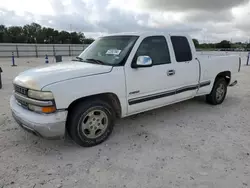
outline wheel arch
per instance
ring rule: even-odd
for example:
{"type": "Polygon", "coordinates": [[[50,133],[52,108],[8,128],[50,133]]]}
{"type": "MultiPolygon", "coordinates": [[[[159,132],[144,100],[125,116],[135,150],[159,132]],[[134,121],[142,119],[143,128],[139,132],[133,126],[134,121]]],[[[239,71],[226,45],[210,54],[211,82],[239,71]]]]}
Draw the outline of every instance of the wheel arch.
{"type": "Polygon", "coordinates": [[[122,111],[121,104],[119,99],[117,95],[113,93],[109,92],[107,93],[103,93],[87,96],[79,98],[75,100],[69,105],[67,109],[69,113],[74,107],[76,105],[79,103],[87,100],[96,99],[102,100],[109,103],[114,110],[116,114],[115,113],[116,117],[121,117],[122,111]]]}
{"type": "Polygon", "coordinates": [[[229,71],[225,71],[218,73],[214,81],[214,84],[212,85],[214,85],[216,81],[220,78],[225,78],[225,79],[227,83],[227,85],[229,85],[231,80],[231,72],[229,71]]]}
{"type": "Polygon", "coordinates": [[[65,127],[65,138],[73,141],[82,146],[87,147],[94,146],[106,140],[111,133],[114,125],[114,121],[115,117],[120,117],[122,112],[120,101],[117,95],[113,93],[101,93],[96,95],[86,96],[75,100],[68,106],[67,111],[68,109],[68,114],[65,127]],[[90,107],[94,107],[93,103],[98,104],[102,104],[109,108],[112,112],[113,112],[111,116],[110,115],[109,127],[105,133],[98,138],[92,139],[82,138],[81,139],[78,131],[79,119],[82,113],[86,112],[90,107]],[[112,111],[110,108],[113,108],[112,111]]]}

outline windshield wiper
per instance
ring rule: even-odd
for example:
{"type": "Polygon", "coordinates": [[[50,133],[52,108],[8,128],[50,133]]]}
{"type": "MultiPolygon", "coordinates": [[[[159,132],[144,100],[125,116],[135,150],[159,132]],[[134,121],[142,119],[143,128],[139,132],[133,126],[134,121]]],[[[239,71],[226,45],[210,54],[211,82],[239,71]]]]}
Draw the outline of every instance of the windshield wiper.
{"type": "Polygon", "coordinates": [[[88,62],[91,62],[92,63],[104,65],[105,63],[103,61],[95,59],[89,58],[91,59],[84,59],[80,57],[76,56],[78,57],[74,57],[77,58],[72,60],[73,61],[88,62]]]}
{"type": "Polygon", "coordinates": [[[91,61],[97,64],[99,64],[104,65],[105,63],[103,61],[95,59],[86,59],[86,61],[91,61]]]}
{"type": "Polygon", "coordinates": [[[77,59],[72,59],[72,61],[79,61],[83,62],[84,60],[80,57],[76,56],[78,57],[74,57],[77,59]]]}

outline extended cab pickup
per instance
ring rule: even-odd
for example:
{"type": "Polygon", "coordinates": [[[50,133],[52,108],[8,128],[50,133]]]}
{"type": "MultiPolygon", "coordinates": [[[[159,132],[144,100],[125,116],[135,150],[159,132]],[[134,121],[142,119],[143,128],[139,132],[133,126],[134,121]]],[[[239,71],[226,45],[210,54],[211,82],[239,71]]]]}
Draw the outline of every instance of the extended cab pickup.
{"type": "Polygon", "coordinates": [[[198,56],[191,38],[185,35],[154,33],[122,33],[100,37],[83,51],[80,55],[71,61],[44,66],[28,70],[18,75],[13,81],[14,87],[13,95],[10,100],[10,104],[13,116],[20,126],[37,135],[47,138],[61,138],[68,135],[79,145],[88,147],[96,145],[107,139],[112,132],[115,118],[121,118],[145,111],[182,101],[198,96],[206,95],[207,102],[214,105],[220,104],[224,101],[227,91],[227,87],[237,84],[236,78],[241,66],[240,58],[236,56],[212,57],[198,56]]]}

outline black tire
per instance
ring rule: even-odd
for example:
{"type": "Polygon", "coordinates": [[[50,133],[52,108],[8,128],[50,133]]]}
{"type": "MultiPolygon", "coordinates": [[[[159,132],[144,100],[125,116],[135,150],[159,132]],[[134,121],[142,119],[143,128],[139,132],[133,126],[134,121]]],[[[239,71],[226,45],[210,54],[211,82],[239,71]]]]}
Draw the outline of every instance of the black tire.
{"type": "Polygon", "coordinates": [[[207,103],[214,105],[217,105],[221,104],[224,100],[226,96],[227,92],[227,87],[228,85],[225,79],[226,78],[217,78],[215,82],[212,90],[210,94],[206,96],[206,99],[207,103]],[[216,94],[217,90],[222,84],[224,88],[224,92],[223,94],[219,99],[216,94]]]}
{"type": "Polygon", "coordinates": [[[86,147],[91,147],[99,144],[106,140],[110,135],[112,132],[114,125],[115,115],[113,108],[107,103],[101,100],[95,99],[93,100],[88,100],[81,102],[74,107],[71,111],[67,122],[67,129],[71,138],[72,138],[75,143],[81,146],[86,147]],[[90,112],[95,111],[95,110],[104,112],[106,114],[108,122],[105,131],[99,137],[95,138],[88,138],[85,133],[82,129],[82,125],[83,121],[86,121],[82,118],[85,118],[90,112]]]}

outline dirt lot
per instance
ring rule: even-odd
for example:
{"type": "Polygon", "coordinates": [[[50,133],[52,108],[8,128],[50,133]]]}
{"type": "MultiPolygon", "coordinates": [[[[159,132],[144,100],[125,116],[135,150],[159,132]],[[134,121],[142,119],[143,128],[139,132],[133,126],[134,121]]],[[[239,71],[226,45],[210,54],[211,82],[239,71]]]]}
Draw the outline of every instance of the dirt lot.
{"type": "Polygon", "coordinates": [[[11,67],[9,59],[0,59],[0,65],[4,71],[2,75],[3,87],[0,91],[0,188],[11,187],[16,188],[63,187],[87,187],[111,187],[146,188],[161,187],[238,188],[250,187],[250,67],[242,67],[238,85],[229,89],[227,98],[221,106],[213,106],[207,105],[202,97],[141,114],[118,121],[113,133],[108,141],[98,146],[91,148],[81,148],[68,141],[52,141],[44,140],[23,131],[15,122],[11,116],[9,105],[9,98],[12,92],[12,80],[19,72],[44,63],[44,59],[18,59],[18,67],[11,67]]]}

